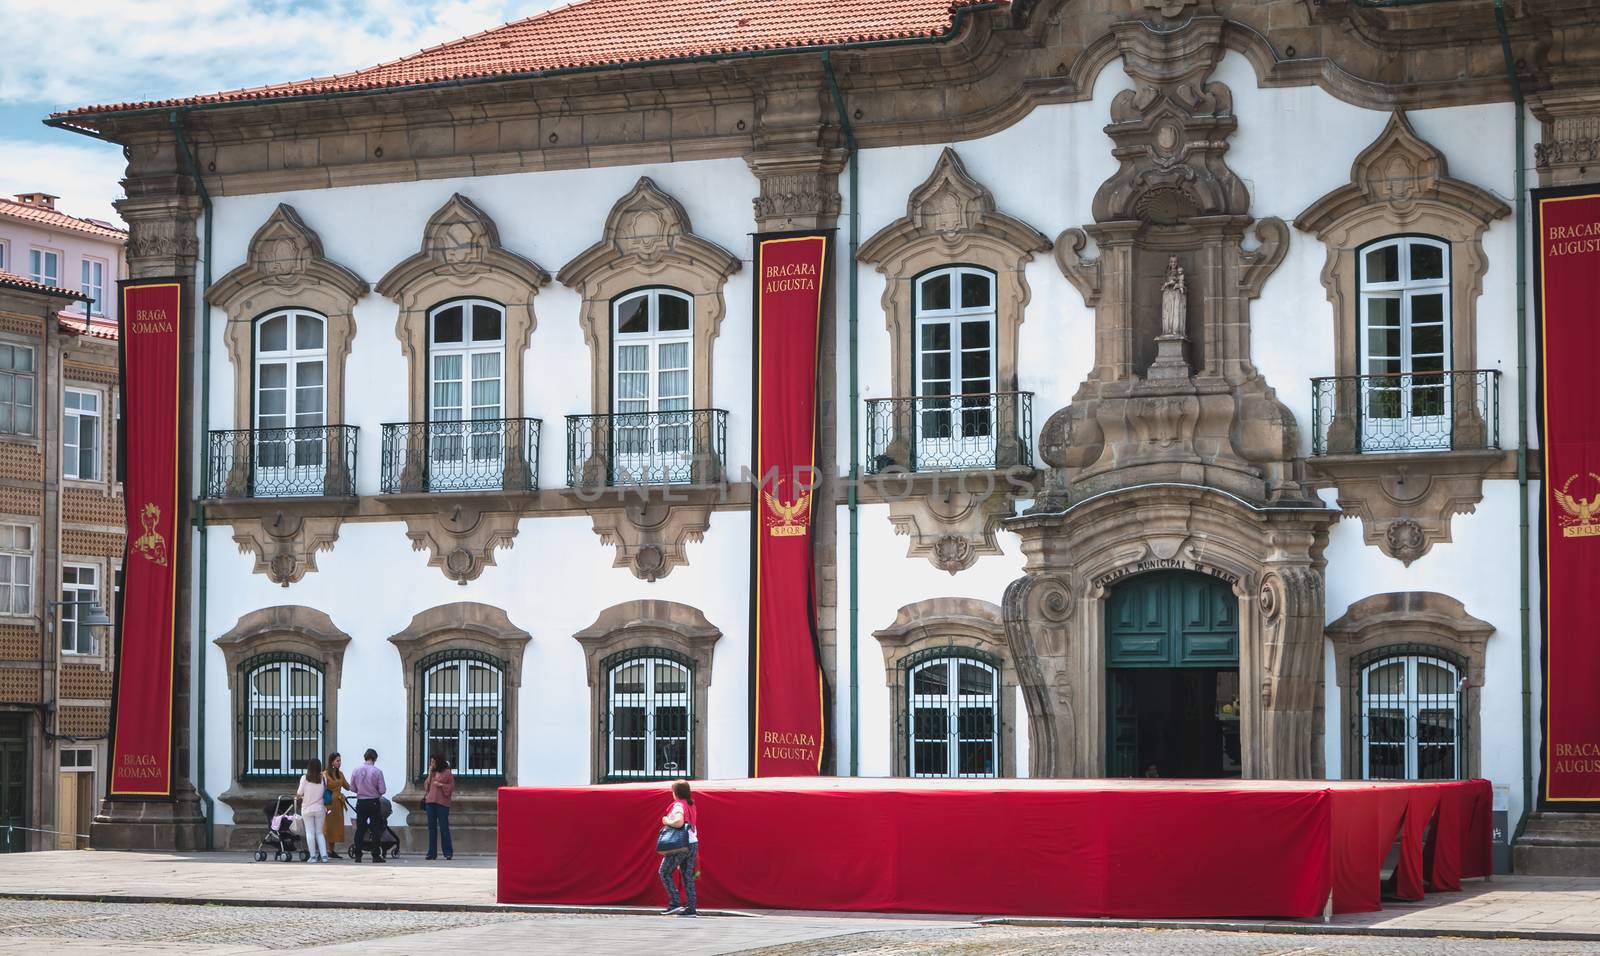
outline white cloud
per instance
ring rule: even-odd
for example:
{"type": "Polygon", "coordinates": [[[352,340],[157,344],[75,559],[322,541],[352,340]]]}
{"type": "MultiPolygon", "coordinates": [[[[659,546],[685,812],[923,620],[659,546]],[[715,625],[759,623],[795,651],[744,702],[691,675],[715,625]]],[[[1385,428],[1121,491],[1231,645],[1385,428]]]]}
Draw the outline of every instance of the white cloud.
{"type": "Polygon", "coordinates": [[[555,6],[555,0],[440,0],[428,4],[405,0],[233,0],[74,0],[68,3],[39,3],[34,0],[0,0],[0,14],[10,50],[36,51],[36,55],[9,55],[0,60],[0,102],[37,102],[55,108],[162,98],[292,80],[363,68],[555,6]]]}
{"type": "Polygon", "coordinates": [[[125,172],[125,160],[119,147],[87,140],[77,143],[51,144],[0,138],[0,195],[9,197],[22,192],[45,191],[62,197],[57,207],[70,214],[121,223],[111,203],[122,194],[120,182],[125,172]]]}

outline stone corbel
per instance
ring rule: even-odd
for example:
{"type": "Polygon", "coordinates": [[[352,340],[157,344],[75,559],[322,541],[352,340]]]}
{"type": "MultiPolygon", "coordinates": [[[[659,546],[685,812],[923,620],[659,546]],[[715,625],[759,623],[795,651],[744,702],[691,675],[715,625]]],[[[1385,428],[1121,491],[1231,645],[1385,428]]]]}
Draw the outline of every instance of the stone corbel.
{"type": "Polygon", "coordinates": [[[1013,511],[1010,498],[1003,494],[977,494],[961,490],[947,490],[940,493],[892,499],[889,503],[890,521],[897,533],[911,538],[907,553],[908,558],[924,557],[936,567],[953,575],[972,566],[980,556],[1003,554],[996,535],[1004,518],[1009,517],[1013,511]]]}
{"type": "Polygon", "coordinates": [[[1100,303],[1102,291],[1102,260],[1098,258],[1084,258],[1083,253],[1090,239],[1084,229],[1070,228],[1061,233],[1055,242],[1055,257],[1062,272],[1083,297],[1088,308],[1096,308],[1100,303]]]}
{"type": "Polygon", "coordinates": [[[438,568],[451,580],[462,586],[479,577],[485,567],[495,564],[494,551],[511,546],[517,534],[520,515],[514,512],[485,512],[461,505],[454,505],[450,511],[406,516],[407,536],[412,542],[413,550],[429,552],[428,566],[438,568]]]}
{"type": "Polygon", "coordinates": [[[1362,522],[1364,541],[1407,566],[1427,553],[1435,543],[1451,541],[1452,516],[1474,513],[1476,504],[1483,499],[1483,481],[1504,456],[1498,450],[1406,454],[1401,461],[1392,456],[1347,455],[1310,458],[1308,465],[1321,484],[1337,487],[1337,503],[1344,517],[1356,517],[1362,522]]]}
{"type": "Polygon", "coordinates": [[[1254,226],[1259,245],[1253,250],[1239,249],[1239,289],[1246,298],[1252,300],[1259,298],[1266,281],[1276,270],[1286,255],[1290,238],[1288,226],[1281,218],[1267,217],[1258,221],[1254,226]]]}
{"type": "Polygon", "coordinates": [[[708,529],[712,507],[709,502],[670,502],[652,497],[646,500],[630,501],[608,508],[593,507],[590,512],[596,533],[604,544],[615,548],[614,567],[626,567],[638,578],[650,582],[666,576],[677,566],[688,564],[688,544],[699,543],[708,529]]]}
{"type": "Polygon", "coordinates": [[[279,511],[270,517],[237,518],[231,523],[234,531],[233,539],[243,554],[254,554],[253,573],[265,574],[273,582],[286,588],[302,579],[306,573],[316,571],[316,553],[323,551],[331,551],[337,540],[343,519],[341,515],[306,516],[279,511]]]}

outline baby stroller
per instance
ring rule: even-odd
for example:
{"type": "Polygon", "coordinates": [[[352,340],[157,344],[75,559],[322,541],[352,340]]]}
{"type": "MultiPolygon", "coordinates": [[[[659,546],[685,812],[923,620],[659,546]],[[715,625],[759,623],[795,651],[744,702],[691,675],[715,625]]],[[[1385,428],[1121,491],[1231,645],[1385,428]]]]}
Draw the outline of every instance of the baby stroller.
{"type": "MultiPolygon", "coordinates": [[[[392,802],[386,797],[380,797],[380,811],[376,821],[378,831],[377,838],[380,850],[385,858],[394,858],[399,856],[399,841],[398,836],[389,825],[389,819],[392,812],[392,802]]],[[[356,845],[352,842],[348,855],[353,862],[360,862],[367,848],[356,845]]],[[[370,833],[365,836],[369,842],[372,838],[370,833]]]]}
{"type": "Polygon", "coordinates": [[[280,796],[267,806],[266,813],[269,823],[254,854],[255,862],[265,862],[270,849],[274,860],[288,862],[296,857],[303,862],[309,860],[309,852],[305,847],[302,818],[295,810],[295,796],[280,796]]]}

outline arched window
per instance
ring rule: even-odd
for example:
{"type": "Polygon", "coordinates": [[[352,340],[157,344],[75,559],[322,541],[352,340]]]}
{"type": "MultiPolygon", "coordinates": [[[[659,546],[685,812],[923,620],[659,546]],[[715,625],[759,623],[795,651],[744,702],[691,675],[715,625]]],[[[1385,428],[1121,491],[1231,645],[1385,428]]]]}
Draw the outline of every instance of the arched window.
{"type": "Polygon", "coordinates": [[[447,649],[420,661],[421,710],[419,724],[422,745],[420,775],[429,756],[436,752],[444,756],[458,777],[503,777],[504,711],[503,707],[504,663],[482,652],[447,649]]]}
{"type": "Polygon", "coordinates": [[[266,314],[256,321],[254,341],[254,428],[255,443],[254,494],[265,496],[324,493],[326,465],[323,427],[327,422],[326,368],[327,364],[326,319],[317,313],[295,309],[285,309],[266,314]]]}
{"type": "Polygon", "coordinates": [[[692,441],[693,297],[676,289],[656,288],[630,292],[614,300],[612,309],[613,373],[612,392],[614,480],[625,482],[689,482],[693,462],[692,441]]]}
{"type": "Polygon", "coordinates": [[[916,456],[917,470],[955,469],[993,466],[995,444],[996,336],[995,274],[975,267],[955,266],[935,270],[916,278],[914,306],[914,389],[918,400],[916,456]]]}
{"type": "Polygon", "coordinates": [[[433,308],[428,315],[429,381],[428,391],[429,473],[432,488],[500,487],[505,463],[504,409],[505,311],[500,304],[484,299],[460,299],[433,308]]]}
{"type": "Polygon", "coordinates": [[[643,779],[693,776],[693,664],[687,657],[661,648],[642,648],[614,655],[601,664],[605,680],[606,706],[604,729],[606,740],[606,779],[643,779]]]}
{"type": "Polygon", "coordinates": [[[1360,355],[1364,386],[1362,448],[1372,450],[1407,450],[1450,447],[1451,434],[1450,341],[1450,246],[1440,239],[1402,235],[1380,240],[1361,249],[1359,283],[1361,316],[1360,355]]]}
{"type": "Polygon", "coordinates": [[[1367,779],[1457,779],[1461,774],[1462,731],[1461,682],[1463,663],[1435,648],[1419,645],[1380,648],[1358,657],[1353,664],[1357,701],[1357,737],[1361,751],[1362,776],[1367,779]]]}
{"type": "Polygon", "coordinates": [[[260,655],[245,662],[240,669],[244,677],[244,775],[290,775],[303,771],[310,757],[324,755],[324,674],[321,665],[309,657],[288,653],[260,655]]]}
{"type": "Polygon", "coordinates": [[[907,696],[904,727],[907,737],[908,775],[914,777],[999,777],[1000,731],[999,666],[988,654],[956,648],[932,648],[905,659],[907,696]]]}

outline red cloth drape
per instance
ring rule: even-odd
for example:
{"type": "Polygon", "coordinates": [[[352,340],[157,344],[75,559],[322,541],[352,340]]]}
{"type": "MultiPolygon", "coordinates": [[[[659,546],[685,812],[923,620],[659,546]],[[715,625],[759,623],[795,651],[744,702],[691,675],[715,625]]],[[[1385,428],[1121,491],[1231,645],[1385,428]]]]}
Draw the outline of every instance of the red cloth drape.
{"type": "MultiPolygon", "coordinates": [[[[1373,784],[1110,781],[1009,781],[970,787],[887,780],[830,781],[766,780],[696,785],[701,841],[700,903],[709,907],[1136,917],[1306,917],[1321,914],[1331,892],[1337,912],[1380,908],[1380,868],[1399,831],[1404,830],[1401,886],[1420,897],[1425,857],[1421,836],[1443,802],[1452,803],[1433,829],[1433,882],[1483,874],[1490,836],[1474,814],[1481,801],[1487,824],[1488,783],[1373,784]]],[[[658,905],[666,898],[655,877],[653,840],[670,800],[662,784],[571,788],[505,788],[500,792],[499,897],[502,902],[658,905]]]]}

